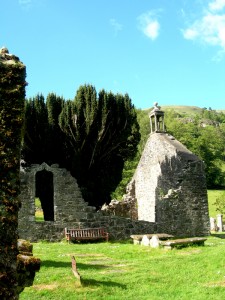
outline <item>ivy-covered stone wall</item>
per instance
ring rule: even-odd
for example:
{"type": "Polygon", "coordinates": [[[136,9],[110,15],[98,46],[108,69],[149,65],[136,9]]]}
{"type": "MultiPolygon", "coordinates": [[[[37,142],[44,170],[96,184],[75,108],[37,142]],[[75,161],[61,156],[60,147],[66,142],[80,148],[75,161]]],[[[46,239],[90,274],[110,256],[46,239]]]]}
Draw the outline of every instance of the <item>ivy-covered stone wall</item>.
{"type": "Polygon", "coordinates": [[[17,245],[17,239],[18,211],[20,206],[20,202],[18,196],[20,188],[19,171],[20,157],[21,132],[23,124],[24,109],[25,89],[26,84],[25,80],[26,74],[26,69],[24,64],[15,55],[9,54],[7,48],[1,48],[0,51],[0,299],[18,299],[19,292],[17,287],[18,283],[17,272],[17,256],[18,252],[17,245]]]}

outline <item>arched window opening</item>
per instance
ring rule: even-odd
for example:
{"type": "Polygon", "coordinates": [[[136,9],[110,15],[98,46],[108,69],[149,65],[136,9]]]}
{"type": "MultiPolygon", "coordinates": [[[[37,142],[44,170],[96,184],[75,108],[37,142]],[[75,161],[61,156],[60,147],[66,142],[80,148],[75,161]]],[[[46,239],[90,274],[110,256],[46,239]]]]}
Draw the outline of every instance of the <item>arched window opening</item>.
{"type": "Polygon", "coordinates": [[[54,194],[53,177],[53,173],[49,171],[45,170],[41,170],[43,171],[39,171],[36,173],[35,188],[36,188],[35,193],[35,197],[40,199],[41,206],[43,210],[44,220],[45,221],[54,221],[54,194]]]}

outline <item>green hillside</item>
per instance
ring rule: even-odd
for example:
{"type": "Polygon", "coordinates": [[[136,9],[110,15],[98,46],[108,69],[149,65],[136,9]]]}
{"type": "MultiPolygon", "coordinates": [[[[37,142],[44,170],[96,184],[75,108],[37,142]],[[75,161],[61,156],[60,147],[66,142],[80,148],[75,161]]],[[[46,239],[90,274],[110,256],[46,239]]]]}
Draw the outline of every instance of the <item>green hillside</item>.
{"type": "MultiPolygon", "coordinates": [[[[203,108],[201,108],[197,106],[193,106],[175,105],[162,105],[161,108],[163,111],[172,110],[173,110],[181,114],[186,114],[190,116],[190,115],[199,114],[201,113],[203,108]]],[[[223,110],[216,110],[217,112],[221,112],[225,113],[225,109],[223,110]]],[[[151,110],[151,108],[149,108],[145,110],[151,110]]]]}
{"type": "Polygon", "coordinates": [[[191,115],[196,114],[200,114],[202,112],[202,108],[195,106],[179,106],[171,105],[169,106],[162,106],[161,109],[165,111],[168,110],[173,110],[179,113],[184,114],[191,115]]]}

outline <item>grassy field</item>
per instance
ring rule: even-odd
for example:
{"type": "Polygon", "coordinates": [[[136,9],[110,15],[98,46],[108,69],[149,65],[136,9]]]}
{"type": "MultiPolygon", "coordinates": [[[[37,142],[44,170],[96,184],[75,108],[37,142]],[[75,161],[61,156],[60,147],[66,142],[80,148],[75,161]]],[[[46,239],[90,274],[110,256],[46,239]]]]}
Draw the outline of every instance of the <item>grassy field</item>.
{"type": "MultiPolygon", "coordinates": [[[[205,246],[191,247],[169,251],[162,249],[155,249],[138,245],[133,245],[130,240],[123,243],[101,243],[67,244],[64,240],[60,243],[50,243],[44,242],[34,243],[33,255],[41,259],[41,269],[36,275],[33,286],[25,289],[20,296],[20,300],[41,299],[71,300],[100,299],[109,300],[130,299],[141,300],[149,299],[154,300],[169,299],[178,300],[225,299],[225,234],[208,236],[205,246]],[[71,258],[74,254],[78,270],[82,278],[81,283],[74,276],[71,269],[71,258]]],[[[214,204],[216,198],[220,195],[221,191],[208,191],[210,216],[215,217],[218,213],[214,204]]]]}
{"type": "Polygon", "coordinates": [[[104,299],[108,300],[131,299],[139,300],[144,299],[158,300],[163,299],[185,300],[194,299],[198,300],[213,299],[221,300],[225,298],[225,239],[213,236],[208,238],[205,246],[191,247],[180,249],[175,249],[170,251],[162,249],[153,249],[149,247],[131,244],[131,242],[123,243],[105,243],[66,244],[66,242],[56,243],[34,243],[34,255],[42,260],[41,270],[36,275],[33,286],[25,289],[20,296],[20,300],[51,299],[62,300],[83,299],[104,299]],[[71,269],[71,254],[76,257],[78,270],[82,278],[82,285],[73,275],[71,269]]]}

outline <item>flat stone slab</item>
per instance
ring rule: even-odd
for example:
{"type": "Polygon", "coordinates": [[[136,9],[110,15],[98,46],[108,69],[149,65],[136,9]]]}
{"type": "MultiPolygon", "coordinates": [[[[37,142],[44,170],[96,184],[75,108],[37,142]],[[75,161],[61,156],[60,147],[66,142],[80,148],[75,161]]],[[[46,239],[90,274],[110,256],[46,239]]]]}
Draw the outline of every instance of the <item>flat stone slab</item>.
{"type": "Polygon", "coordinates": [[[204,243],[207,239],[208,238],[194,237],[192,238],[178,239],[165,241],[161,242],[161,244],[164,248],[169,249],[171,249],[176,246],[181,245],[195,244],[200,245],[204,245],[204,243]]]}

